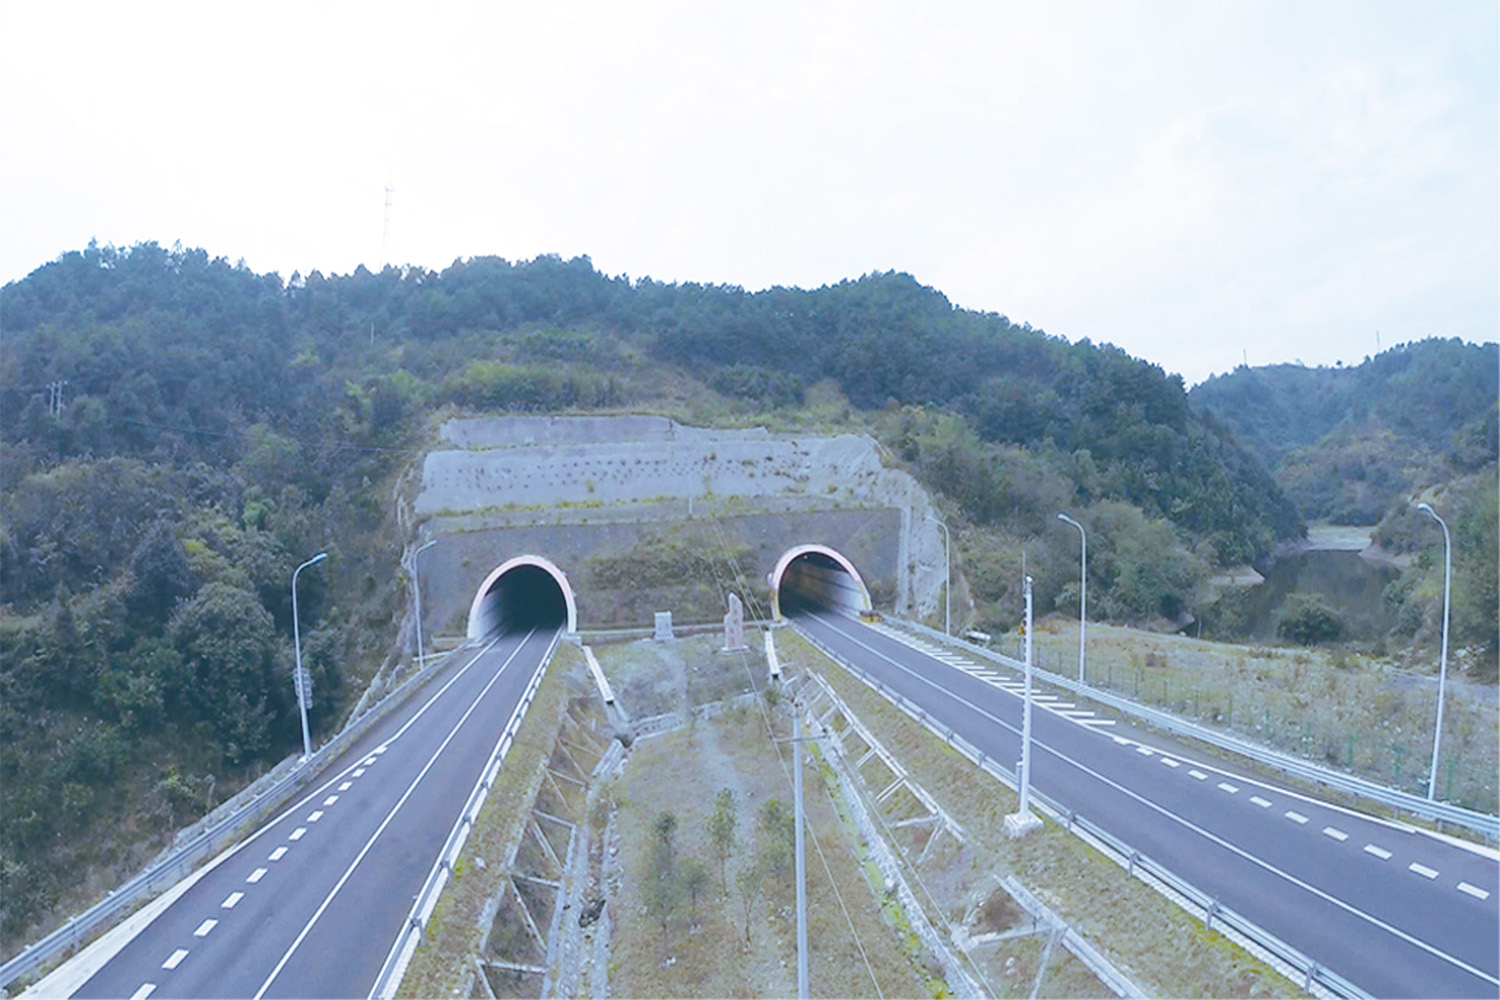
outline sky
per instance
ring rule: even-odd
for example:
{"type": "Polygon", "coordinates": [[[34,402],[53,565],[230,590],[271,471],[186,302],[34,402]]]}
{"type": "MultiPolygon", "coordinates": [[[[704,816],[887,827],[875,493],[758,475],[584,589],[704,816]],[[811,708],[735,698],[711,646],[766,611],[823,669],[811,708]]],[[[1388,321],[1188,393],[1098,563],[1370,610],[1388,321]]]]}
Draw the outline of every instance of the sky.
{"type": "Polygon", "coordinates": [[[1248,363],[1356,364],[1381,349],[1432,336],[1494,341],[1500,328],[1500,11],[1494,0],[1296,0],[797,2],[297,3],[0,3],[0,137],[0,283],[89,243],[196,246],[259,271],[344,273],[387,263],[439,269],[468,256],[587,255],[604,274],[733,285],[817,287],[877,271],[905,271],[967,309],[997,312],[1068,339],[1112,343],[1193,383],[1248,363]]]}

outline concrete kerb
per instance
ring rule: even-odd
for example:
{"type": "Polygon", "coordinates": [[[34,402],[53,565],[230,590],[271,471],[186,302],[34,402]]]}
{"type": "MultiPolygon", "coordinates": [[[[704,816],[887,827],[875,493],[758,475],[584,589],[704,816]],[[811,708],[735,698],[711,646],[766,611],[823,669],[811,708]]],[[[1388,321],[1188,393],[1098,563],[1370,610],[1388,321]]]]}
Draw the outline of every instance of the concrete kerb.
{"type": "MultiPolygon", "coordinates": [[[[1204,727],[1172,714],[1146,706],[1106,690],[1082,684],[1075,680],[1032,666],[1038,680],[1108,706],[1145,723],[1186,738],[1197,740],[1301,779],[1396,808],[1433,821],[1453,823],[1486,837],[1491,842],[1500,841],[1500,817],[1441,802],[1436,802],[1264,747],[1239,737],[1204,727]]],[[[890,615],[890,622],[927,638],[991,660],[1014,670],[1024,670],[1024,663],[956,636],[947,636],[920,623],[890,615]]]]}
{"type": "MultiPolygon", "coordinates": [[[[1339,974],[1326,969],[1290,945],[1229,908],[1220,906],[1216,901],[1157,862],[1087,820],[1061,808],[1033,786],[1031,793],[1034,808],[1115,862],[1181,908],[1212,926],[1217,919],[1219,932],[1310,993],[1322,997],[1369,998],[1368,994],[1339,974]]],[[[1017,788],[1015,774],[981,753],[966,740],[936,727],[918,707],[874,682],[804,630],[797,627],[798,634],[872,690],[1014,792],[1017,788]]]]}
{"type": "MultiPolygon", "coordinates": [[[[272,782],[217,824],[185,838],[180,833],[172,851],[88,909],[10,959],[0,969],[0,988],[6,988],[22,977],[34,973],[67,951],[79,949],[161,892],[170,889],[203,864],[215,858],[242,836],[246,829],[258,823],[317,778],[339,753],[412,695],[442,666],[445,656],[431,661],[360,717],[354,718],[338,735],[318,749],[304,765],[275,778],[293,757],[289,757],[256,784],[272,782]]],[[[212,820],[213,814],[186,829],[190,830],[212,820]]]]}

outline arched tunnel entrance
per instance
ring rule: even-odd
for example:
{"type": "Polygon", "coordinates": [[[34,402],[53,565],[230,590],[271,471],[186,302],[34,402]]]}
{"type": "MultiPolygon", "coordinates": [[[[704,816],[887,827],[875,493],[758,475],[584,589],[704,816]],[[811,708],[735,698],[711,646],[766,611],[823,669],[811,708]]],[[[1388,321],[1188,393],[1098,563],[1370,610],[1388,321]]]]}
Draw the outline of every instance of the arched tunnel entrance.
{"type": "Polygon", "coordinates": [[[467,625],[467,638],[482,639],[495,633],[564,626],[569,633],[577,631],[577,613],[574,593],[564,573],[551,561],[539,556],[525,555],[508,560],[489,574],[478,589],[472,602],[467,625]]]}
{"type": "Polygon", "coordinates": [[[808,544],[794,547],[781,555],[769,578],[774,618],[807,610],[839,610],[856,613],[873,610],[869,590],[852,562],[834,549],[822,545],[808,544]]]}

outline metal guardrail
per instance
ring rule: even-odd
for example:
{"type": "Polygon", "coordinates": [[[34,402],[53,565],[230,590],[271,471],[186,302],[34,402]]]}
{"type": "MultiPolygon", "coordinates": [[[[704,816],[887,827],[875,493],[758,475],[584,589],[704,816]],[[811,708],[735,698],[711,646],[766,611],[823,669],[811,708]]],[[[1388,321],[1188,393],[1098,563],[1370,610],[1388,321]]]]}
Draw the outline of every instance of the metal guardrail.
{"type": "MultiPolygon", "coordinates": [[[[1296,777],[1433,820],[1453,824],[1480,834],[1492,841],[1500,841],[1500,817],[1444,802],[1438,802],[1329,768],[1193,722],[1124,697],[1033,666],[1033,674],[1048,683],[1109,706],[1149,724],[1181,736],[1200,740],[1296,777]]],[[[1024,662],[915,622],[890,616],[889,620],[902,627],[984,657],[1015,670],[1025,670],[1024,662]]]]}
{"type": "Polygon", "coordinates": [[[536,694],[547,668],[555,654],[561,635],[555,634],[504,729],[429,873],[410,910],[405,924],[370,990],[369,997],[390,1000],[398,989],[411,958],[424,933],[439,899],[479,816],[480,811],[501,771],[516,734],[536,694]]]}
{"type": "MultiPolygon", "coordinates": [[[[1371,994],[1339,975],[1182,878],[1165,865],[1131,848],[1127,843],[1086,818],[1064,808],[1033,786],[1030,800],[1055,821],[1083,837],[1126,869],[1129,874],[1143,879],[1187,907],[1199,911],[1208,929],[1216,926],[1275,965],[1294,972],[1305,990],[1356,1000],[1370,1000],[1371,994]]],[[[984,771],[1015,791],[1016,775],[953,731],[936,725],[928,712],[900,694],[869,678],[799,626],[796,631],[824,654],[849,669],[851,674],[955,749],[984,771]]]]}
{"type": "Polygon", "coordinates": [[[316,751],[304,764],[280,779],[218,823],[193,838],[165,858],[130,879],[82,913],[69,918],[67,922],[0,965],[0,988],[6,988],[67,950],[84,943],[143,900],[173,885],[196,869],[201,862],[218,854],[237,840],[247,824],[256,823],[285,803],[291,796],[314,780],[330,762],[406,699],[441,667],[450,653],[429,660],[426,665],[316,751]]]}

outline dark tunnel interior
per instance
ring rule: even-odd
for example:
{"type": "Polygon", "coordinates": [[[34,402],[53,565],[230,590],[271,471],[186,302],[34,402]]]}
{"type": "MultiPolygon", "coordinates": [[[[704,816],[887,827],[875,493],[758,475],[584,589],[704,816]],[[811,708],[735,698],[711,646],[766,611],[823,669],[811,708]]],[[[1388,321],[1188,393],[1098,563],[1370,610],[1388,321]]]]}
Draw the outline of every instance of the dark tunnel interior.
{"type": "Polygon", "coordinates": [[[567,620],[567,605],[561,586],[547,570],[535,565],[519,565],[501,575],[484,596],[480,605],[482,633],[488,636],[498,632],[524,632],[534,628],[545,630],[563,626],[567,620]]]}
{"type": "Polygon", "coordinates": [[[857,607],[859,603],[857,584],[847,570],[831,557],[821,552],[807,552],[794,559],[787,567],[780,582],[778,602],[782,615],[793,616],[804,613],[857,607]]]}

